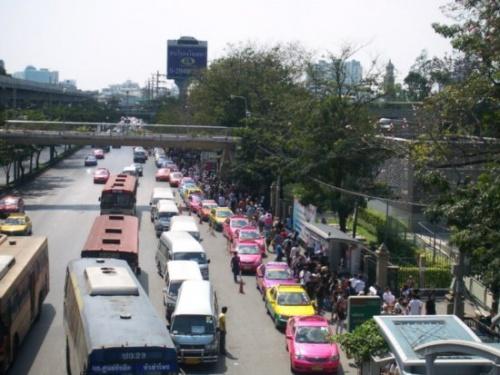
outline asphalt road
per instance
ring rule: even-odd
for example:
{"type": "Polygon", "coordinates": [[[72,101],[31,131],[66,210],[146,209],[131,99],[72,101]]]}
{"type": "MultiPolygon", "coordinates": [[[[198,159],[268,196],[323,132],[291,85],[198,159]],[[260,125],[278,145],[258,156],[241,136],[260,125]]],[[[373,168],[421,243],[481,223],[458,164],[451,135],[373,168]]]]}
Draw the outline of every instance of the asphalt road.
{"type": "MultiPolygon", "coordinates": [[[[19,356],[9,373],[14,374],[52,375],[65,374],[63,311],[63,296],[65,269],[68,261],[78,257],[94,218],[99,214],[98,199],[102,186],[93,184],[91,176],[94,168],[83,167],[83,157],[91,149],[85,148],[48,171],[20,190],[26,200],[28,213],[34,221],[34,234],[47,236],[49,240],[50,264],[50,292],[44,304],[41,319],[33,327],[23,345],[19,356]]],[[[226,248],[226,242],[220,233],[210,235],[206,223],[200,227],[204,246],[210,259],[210,278],[215,288],[220,306],[228,305],[227,324],[227,344],[228,356],[223,358],[215,365],[184,368],[186,373],[213,374],[290,374],[288,354],[285,349],[284,334],[276,330],[255,287],[254,276],[245,276],[245,293],[240,295],[238,285],[233,282],[229,267],[229,255],[226,248]]],[[[154,181],[155,166],[151,158],[145,166],[144,175],[140,180],[138,195],[138,211],[141,219],[140,234],[140,263],[142,270],[140,279],[160,315],[164,316],[162,300],[162,281],[155,271],[154,258],[157,242],[149,216],[149,200],[153,187],[162,185],[154,181]]],[[[99,164],[115,173],[132,162],[132,150],[128,146],[120,149],[112,149],[99,164]]]]}

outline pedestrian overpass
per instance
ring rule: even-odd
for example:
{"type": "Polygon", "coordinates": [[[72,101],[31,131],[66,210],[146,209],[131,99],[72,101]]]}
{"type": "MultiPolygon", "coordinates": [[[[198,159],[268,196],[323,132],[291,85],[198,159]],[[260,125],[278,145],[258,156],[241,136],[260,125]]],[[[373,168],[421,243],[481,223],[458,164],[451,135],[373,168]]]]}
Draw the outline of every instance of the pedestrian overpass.
{"type": "Polygon", "coordinates": [[[240,137],[234,135],[238,129],[219,126],[191,125],[165,125],[161,124],[136,126],[128,124],[104,123],[75,122],[37,121],[9,120],[0,129],[0,139],[15,144],[30,144],[53,145],[59,144],[92,145],[162,147],[199,150],[222,151],[225,155],[225,159],[230,159],[236,146],[240,141],[240,137]]]}

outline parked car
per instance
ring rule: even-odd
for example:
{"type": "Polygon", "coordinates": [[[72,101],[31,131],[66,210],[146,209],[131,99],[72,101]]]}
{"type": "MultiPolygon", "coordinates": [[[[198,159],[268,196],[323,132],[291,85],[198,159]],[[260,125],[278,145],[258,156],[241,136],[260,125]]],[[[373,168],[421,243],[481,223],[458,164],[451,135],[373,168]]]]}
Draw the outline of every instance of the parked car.
{"type": "Polygon", "coordinates": [[[255,242],[251,241],[242,241],[237,244],[233,247],[231,251],[235,252],[239,255],[240,261],[240,268],[242,272],[248,271],[249,272],[255,272],[262,263],[262,255],[258,246],[255,242]]]}
{"type": "Polygon", "coordinates": [[[84,166],[96,166],[98,164],[97,159],[94,155],[90,155],[90,154],[86,156],[84,162],[84,166]]]}
{"type": "Polygon", "coordinates": [[[235,235],[235,231],[249,225],[249,221],[247,217],[242,215],[234,215],[224,221],[223,226],[223,234],[228,240],[232,242],[235,235]]]}
{"type": "Polygon", "coordinates": [[[183,190],[182,197],[185,203],[188,204],[189,200],[189,197],[192,195],[197,195],[202,196],[203,194],[203,192],[199,187],[195,186],[194,187],[190,187],[186,189],[183,190]]]}
{"type": "Polygon", "coordinates": [[[209,217],[211,209],[216,208],[218,207],[217,203],[213,200],[202,200],[201,204],[201,208],[197,213],[200,218],[204,221],[207,221],[209,217]]]}
{"type": "Polygon", "coordinates": [[[106,183],[108,180],[110,176],[110,173],[108,169],[104,168],[98,168],[94,171],[93,178],[93,182],[96,183],[106,183]]]}
{"type": "Polygon", "coordinates": [[[217,207],[212,209],[209,216],[209,220],[213,226],[215,230],[217,230],[222,231],[223,223],[225,222],[227,218],[231,217],[233,214],[231,210],[229,208],[225,207],[217,207]]]}
{"type": "Polygon", "coordinates": [[[192,177],[186,176],[181,179],[180,183],[181,187],[183,184],[190,183],[194,185],[195,185],[195,182],[192,177]]]}
{"type": "Polygon", "coordinates": [[[173,172],[171,173],[169,178],[170,186],[173,187],[179,187],[181,179],[182,179],[183,175],[182,173],[177,171],[178,172],[173,172]]]}
{"type": "Polygon", "coordinates": [[[102,148],[105,153],[109,153],[111,149],[112,148],[108,145],[104,146],[102,148]]]}
{"type": "Polygon", "coordinates": [[[333,332],[326,318],[318,315],[311,316],[293,317],[288,320],[285,332],[286,342],[286,347],[290,355],[291,369],[294,372],[306,372],[337,373],[340,361],[338,345],[332,341],[333,332]]]}
{"type": "Polygon", "coordinates": [[[169,182],[169,180],[170,170],[167,168],[162,168],[158,169],[155,175],[156,182],[157,181],[164,181],[169,182]]]}
{"type": "Polygon", "coordinates": [[[5,217],[12,213],[24,212],[24,200],[20,197],[11,195],[7,195],[0,198],[0,216],[5,217]]]}
{"type": "Polygon", "coordinates": [[[305,289],[300,285],[277,285],[267,289],[265,297],[265,303],[267,311],[273,320],[276,328],[281,328],[286,325],[290,317],[301,316],[310,316],[315,315],[315,309],[305,289]]]}
{"type": "Polygon", "coordinates": [[[251,225],[247,225],[238,229],[234,232],[233,241],[237,242],[240,241],[246,241],[250,240],[257,243],[262,254],[266,254],[266,242],[264,237],[262,233],[260,233],[257,227],[251,225]]]}
{"type": "MultiPolygon", "coordinates": [[[[122,174],[124,174],[136,177],[136,178],[138,177],[138,173],[136,168],[132,165],[130,166],[124,167],[121,173],[122,174]]],[[[136,182],[138,181],[137,179],[136,182]]]]}
{"type": "Polygon", "coordinates": [[[14,213],[10,214],[0,226],[0,232],[7,235],[11,236],[16,235],[32,235],[32,223],[30,218],[26,214],[22,213],[14,213]]]}
{"type": "Polygon", "coordinates": [[[104,157],[104,150],[102,149],[95,149],[93,152],[93,153],[97,160],[98,159],[104,159],[105,155],[104,157]]]}
{"type": "Polygon", "coordinates": [[[263,299],[267,289],[280,284],[287,285],[293,285],[297,283],[297,280],[293,277],[293,273],[287,263],[283,262],[269,262],[266,264],[262,264],[257,268],[256,273],[256,283],[257,289],[262,293],[263,299]]]}

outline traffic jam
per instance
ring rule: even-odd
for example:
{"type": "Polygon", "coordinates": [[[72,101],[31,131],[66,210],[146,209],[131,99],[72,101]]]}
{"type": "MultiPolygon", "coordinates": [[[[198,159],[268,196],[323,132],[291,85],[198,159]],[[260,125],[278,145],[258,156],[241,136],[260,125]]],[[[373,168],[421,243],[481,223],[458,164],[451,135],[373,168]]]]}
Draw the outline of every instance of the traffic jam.
{"type": "MultiPolygon", "coordinates": [[[[93,167],[91,174],[93,183],[103,185],[99,198],[100,214],[95,219],[81,253],[81,258],[68,263],[65,299],[66,366],[69,373],[109,373],[176,374],[186,366],[200,366],[217,362],[225,353],[225,314],[232,301],[218,301],[215,289],[210,281],[210,261],[202,243],[199,226],[206,224],[213,235],[226,237],[227,242],[226,255],[235,282],[243,288],[242,275],[255,275],[255,287],[259,291],[266,311],[277,330],[283,334],[283,350],[288,351],[291,372],[336,373],[339,368],[339,350],[327,318],[317,313],[316,305],[287,262],[280,259],[273,248],[271,238],[282,235],[280,230],[275,229],[271,214],[261,208],[252,214],[228,207],[229,202],[210,189],[207,181],[216,177],[214,170],[204,170],[195,162],[184,160],[182,154],[174,150],[133,148],[132,162],[116,175],[98,164],[111,151],[109,147],[96,149],[84,157],[84,167],[93,167]],[[164,282],[163,297],[164,315],[159,316],[140,285],[141,266],[139,262],[139,223],[136,202],[144,165],[151,157],[157,169],[154,177],[156,184],[150,193],[150,218],[158,243],[154,259],[158,275],[164,282]],[[88,315],[92,309],[109,310],[119,300],[123,311],[142,309],[141,315],[154,316],[154,321],[128,321],[130,314],[123,312],[117,326],[123,329],[115,342],[99,341],[100,327],[116,325],[113,314],[88,315]],[[164,319],[168,322],[155,329],[162,339],[154,342],[144,341],[153,325],[164,319]],[[79,283],[89,283],[86,291],[79,283]],[[154,355],[148,351],[158,349],[154,355]],[[138,303],[138,297],[146,299],[138,303]],[[82,357],[81,352],[89,353],[82,357]]],[[[0,212],[5,218],[0,227],[1,232],[10,235],[30,235],[32,231],[31,221],[24,211],[23,198],[15,196],[4,196],[0,201],[0,212]]],[[[291,234],[283,231],[285,237],[291,234]]]]}

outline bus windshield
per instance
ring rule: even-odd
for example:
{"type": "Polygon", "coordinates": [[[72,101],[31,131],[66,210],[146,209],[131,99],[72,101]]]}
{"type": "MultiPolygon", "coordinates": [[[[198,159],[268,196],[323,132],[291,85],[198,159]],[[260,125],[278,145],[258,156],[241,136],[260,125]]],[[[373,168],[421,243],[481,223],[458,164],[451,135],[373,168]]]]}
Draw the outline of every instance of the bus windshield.
{"type": "Polygon", "coordinates": [[[212,316],[196,315],[177,315],[173,320],[171,331],[173,335],[210,335],[215,333],[215,324],[214,320],[212,316]]]}

